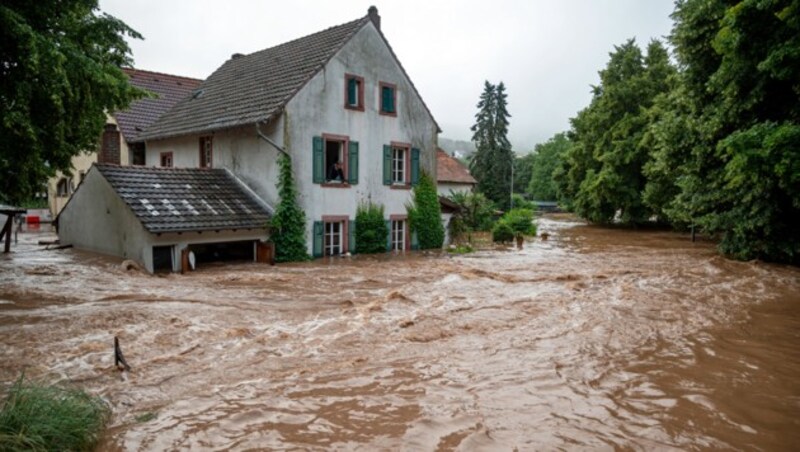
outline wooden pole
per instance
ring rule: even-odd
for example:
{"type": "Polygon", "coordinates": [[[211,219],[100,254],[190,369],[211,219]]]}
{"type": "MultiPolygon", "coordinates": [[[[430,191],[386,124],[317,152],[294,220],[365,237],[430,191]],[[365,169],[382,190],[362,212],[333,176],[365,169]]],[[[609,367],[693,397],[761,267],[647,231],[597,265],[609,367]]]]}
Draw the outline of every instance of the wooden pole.
{"type": "Polygon", "coordinates": [[[115,365],[118,369],[126,371],[130,371],[131,369],[124,357],[121,350],[119,343],[118,337],[115,336],[114,339],[115,365]]]}
{"type": "Polygon", "coordinates": [[[10,214],[7,216],[7,220],[0,235],[0,240],[4,236],[5,238],[4,253],[10,253],[11,236],[13,219],[14,219],[14,214],[10,214]]]}

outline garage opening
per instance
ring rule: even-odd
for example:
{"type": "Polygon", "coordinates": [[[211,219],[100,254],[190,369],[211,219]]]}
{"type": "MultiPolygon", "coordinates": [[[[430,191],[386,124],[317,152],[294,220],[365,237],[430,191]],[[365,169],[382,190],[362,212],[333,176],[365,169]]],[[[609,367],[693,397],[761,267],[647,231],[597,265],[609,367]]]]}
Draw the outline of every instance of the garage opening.
{"type": "Polygon", "coordinates": [[[253,262],[255,259],[255,248],[254,241],[250,240],[248,241],[196,244],[189,245],[188,249],[194,254],[195,260],[195,265],[198,267],[207,264],[217,262],[253,262]]]}
{"type": "Polygon", "coordinates": [[[173,246],[153,246],[153,268],[154,272],[171,272],[173,269],[173,246]]]}

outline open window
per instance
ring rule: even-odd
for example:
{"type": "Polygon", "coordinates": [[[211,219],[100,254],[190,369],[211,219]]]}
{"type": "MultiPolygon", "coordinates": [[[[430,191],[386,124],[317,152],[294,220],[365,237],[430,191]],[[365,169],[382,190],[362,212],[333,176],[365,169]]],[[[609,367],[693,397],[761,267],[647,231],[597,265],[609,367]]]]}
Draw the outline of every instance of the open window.
{"type": "Polygon", "coordinates": [[[56,197],[66,197],[70,195],[71,191],[71,180],[65,177],[58,180],[56,187],[56,197]]]}
{"type": "Polygon", "coordinates": [[[359,142],[352,141],[346,136],[324,134],[313,138],[313,182],[330,187],[347,187],[358,183],[359,161],[359,142]]]}
{"type": "Polygon", "coordinates": [[[351,74],[345,74],[345,108],[352,110],[364,111],[364,78],[351,74]]]}
{"type": "Polygon", "coordinates": [[[173,167],[173,153],[171,152],[163,152],[161,153],[160,154],[160,166],[163,167],[173,167]]]}
{"type": "Polygon", "coordinates": [[[131,158],[131,164],[133,165],[142,166],[146,165],[146,158],[145,147],[144,143],[130,143],[129,147],[131,158]]]}

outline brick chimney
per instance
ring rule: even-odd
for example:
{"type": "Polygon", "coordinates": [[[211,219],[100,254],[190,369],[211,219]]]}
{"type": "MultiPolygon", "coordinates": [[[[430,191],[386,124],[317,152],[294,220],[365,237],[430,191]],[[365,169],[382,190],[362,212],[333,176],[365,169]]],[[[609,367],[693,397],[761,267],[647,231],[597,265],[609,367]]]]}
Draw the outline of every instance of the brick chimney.
{"type": "Polygon", "coordinates": [[[373,5],[369,7],[368,11],[368,15],[370,19],[378,30],[380,30],[381,21],[381,17],[379,16],[377,7],[373,5]]]}
{"type": "Polygon", "coordinates": [[[98,154],[98,163],[109,163],[119,165],[121,164],[120,143],[120,133],[115,125],[110,123],[105,125],[101,140],[101,146],[100,151],[98,154]]]}

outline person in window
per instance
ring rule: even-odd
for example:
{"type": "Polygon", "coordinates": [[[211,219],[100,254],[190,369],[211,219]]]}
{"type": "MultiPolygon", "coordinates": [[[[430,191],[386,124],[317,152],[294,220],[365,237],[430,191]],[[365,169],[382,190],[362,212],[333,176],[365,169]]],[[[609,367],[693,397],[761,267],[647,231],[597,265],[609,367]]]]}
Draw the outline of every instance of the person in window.
{"type": "Polygon", "coordinates": [[[333,181],[344,182],[344,176],[342,168],[342,164],[341,161],[338,161],[332,165],[329,170],[328,175],[328,181],[333,181]]]}

